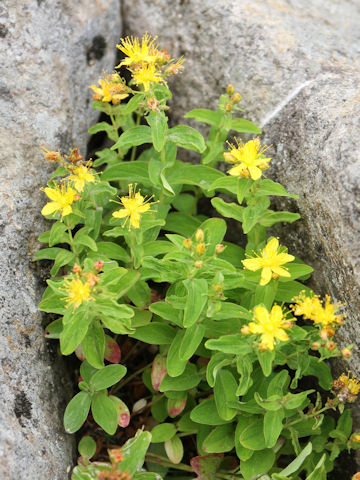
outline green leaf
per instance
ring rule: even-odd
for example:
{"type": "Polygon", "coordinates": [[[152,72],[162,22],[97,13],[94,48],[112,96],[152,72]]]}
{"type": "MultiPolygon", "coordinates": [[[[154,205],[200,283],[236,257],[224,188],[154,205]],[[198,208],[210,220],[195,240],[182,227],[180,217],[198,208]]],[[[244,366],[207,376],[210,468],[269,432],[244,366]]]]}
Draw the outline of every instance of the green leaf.
{"type": "Polygon", "coordinates": [[[55,339],[59,339],[61,333],[63,329],[62,320],[63,319],[59,318],[48,325],[45,330],[44,335],[47,338],[55,339]]]}
{"type": "Polygon", "coordinates": [[[68,253],[70,251],[61,248],[55,247],[51,248],[46,248],[39,250],[35,253],[33,257],[33,261],[46,260],[55,260],[56,256],[62,251],[68,253]]]}
{"type": "Polygon", "coordinates": [[[265,227],[270,227],[274,225],[276,223],[283,222],[292,223],[302,217],[298,213],[286,212],[287,211],[279,212],[274,212],[270,210],[268,210],[260,219],[259,221],[260,225],[264,226],[265,227]]]}
{"type": "Polygon", "coordinates": [[[274,350],[270,350],[260,351],[259,348],[256,352],[262,370],[265,377],[267,377],[271,374],[272,370],[272,365],[275,358],[275,352],[274,350]]]}
{"type": "Polygon", "coordinates": [[[254,192],[256,196],[264,195],[268,195],[283,196],[293,198],[299,198],[299,196],[295,194],[291,194],[287,192],[285,188],[280,184],[269,179],[260,179],[256,184],[255,190],[254,192]]]}
{"type": "Polygon", "coordinates": [[[168,325],[164,323],[156,322],[152,322],[149,324],[141,327],[137,327],[135,333],[131,334],[130,336],[139,340],[146,343],[160,345],[166,345],[171,344],[174,339],[176,333],[175,329],[168,325]]]}
{"type": "Polygon", "coordinates": [[[316,390],[307,390],[297,394],[287,393],[283,400],[284,407],[289,410],[301,407],[303,405],[309,394],[314,392],[316,390]]]}
{"type": "Polygon", "coordinates": [[[190,359],[197,349],[201,342],[204,336],[205,330],[205,326],[202,324],[195,324],[190,327],[186,329],[184,337],[179,350],[179,355],[182,360],[186,360],[190,359]]]}
{"type": "Polygon", "coordinates": [[[78,445],[78,450],[81,456],[86,458],[89,459],[95,454],[96,450],[96,443],[94,439],[92,437],[88,436],[83,436],[80,441],[78,445]]]}
{"type": "Polygon", "coordinates": [[[167,367],[168,375],[172,377],[176,377],[180,375],[184,372],[187,362],[187,360],[180,359],[179,352],[180,346],[182,342],[184,334],[185,334],[185,330],[178,330],[175,337],[170,346],[167,357],[167,367]]]}
{"type": "Polygon", "coordinates": [[[243,221],[243,213],[244,207],[240,207],[240,206],[234,203],[228,203],[223,200],[220,198],[216,197],[211,200],[211,203],[214,208],[222,215],[227,218],[233,218],[238,221],[241,222],[243,221]]]}
{"type": "Polygon", "coordinates": [[[305,291],[306,295],[310,295],[313,291],[301,283],[294,281],[283,282],[279,282],[277,291],[274,299],[280,302],[291,303],[294,297],[299,295],[301,291],[305,291]]]}
{"type": "Polygon", "coordinates": [[[264,435],[266,446],[269,448],[273,448],[275,445],[282,431],[283,427],[282,422],[285,416],[283,408],[273,411],[269,410],[265,413],[264,420],[264,435]]]}
{"type": "Polygon", "coordinates": [[[64,426],[67,433],[73,433],[80,429],[83,424],[87,418],[90,408],[91,401],[91,397],[88,393],[84,392],[80,392],[73,397],[67,406],[65,411],[64,418],[64,426]]]}
{"type": "Polygon", "coordinates": [[[246,480],[251,480],[254,478],[259,478],[259,480],[265,480],[265,478],[259,475],[267,473],[271,468],[274,464],[276,457],[274,451],[270,449],[265,449],[267,450],[255,451],[249,460],[241,461],[241,466],[240,470],[245,479],[246,480]]]}
{"type": "Polygon", "coordinates": [[[157,443],[164,442],[171,439],[176,433],[176,428],[174,424],[167,423],[163,423],[163,424],[156,425],[151,431],[151,443],[157,443]]]}
{"type": "Polygon", "coordinates": [[[60,343],[61,353],[64,355],[69,355],[74,352],[77,346],[81,343],[85,336],[87,332],[89,325],[92,321],[92,317],[87,310],[78,310],[74,314],[73,318],[70,323],[66,324],[63,330],[60,335],[60,343]]]}
{"type": "Polygon", "coordinates": [[[222,118],[222,112],[218,111],[214,111],[207,109],[193,109],[184,115],[184,118],[192,118],[199,122],[206,123],[213,126],[218,126],[222,118]]]}
{"type": "Polygon", "coordinates": [[[58,272],[60,268],[71,263],[72,263],[75,258],[75,256],[72,252],[65,250],[61,249],[56,256],[54,264],[50,272],[51,276],[55,276],[58,272]]]}
{"type": "Polygon", "coordinates": [[[118,148],[122,148],[125,149],[134,146],[138,146],[147,143],[152,143],[151,129],[148,126],[141,125],[132,127],[127,130],[121,134],[118,140],[111,148],[112,151],[118,148]]]}
{"type": "Polygon", "coordinates": [[[279,280],[281,282],[287,282],[295,279],[301,277],[310,275],[313,271],[313,268],[309,266],[304,263],[299,263],[291,262],[286,265],[286,267],[291,276],[290,278],[288,277],[280,277],[279,280]]]}
{"type": "Polygon", "coordinates": [[[290,463],[287,467],[280,472],[279,473],[285,477],[286,475],[286,477],[297,471],[301,466],[306,458],[307,457],[311,454],[312,450],[312,445],[310,441],[297,457],[294,461],[290,463]]]}
{"type": "Polygon", "coordinates": [[[181,439],[176,435],[164,443],[165,450],[168,457],[172,463],[176,464],[180,463],[184,453],[183,445],[181,439]]]}
{"type": "Polygon", "coordinates": [[[247,339],[241,334],[237,334],[233,335],[228,335],[222,336],[216,339],[211,339],[206,341],[205,346],[207,348],[210,350],[217,350],[228,354],[245,355],[248,353],[252,352],[252,347],[247,343],[247,339]]]}
{"type": "Polygon", "coordinates": [[[170,184],[173,185],[179,184],[196,185],[204,190],[208,190],[215,180],[225,176],[223,173],[211,167],[203,165],[194,165],[189,163],[178,162],[171,168],[167,169],[167,178],[170,184]]]}
{"type": "Polygon", "coordinates": [[[202,444],[202,448],[209,453],[217,453],[228,452],[234,448],[234,427],[232,423],[228,423],[230,424],[221,425],[214,428],[211,432],[205,439],[202,444]]]}
{"type": "Polygon", "coordinates": [[[250,356],[240,356],[240,354],[237,358],[237,370],[240,376],[239,385],[236,393],[239,397],[246,393],[253,383],[252,375],[253,369],[253,364],[252,360],[250,356]]]}
{"type": "Polygon", "coordinates": [[[189,215],[184,214],[179,212],[172,212],[167,215],[166,222],[164,229],[165,230],[173,232],[189,237],[199,228],[201,222],[197,219],[189,215]]]}
{"type": "Polygon", "coordinates": [[[238,398],[236,394],[237,388],[237,383],[233,375],[229,370],[224,369],[218,371],[215,379],[214,392],[215,401],[219,416],[225,420],[232,420],[235,416],[237,414],[237,410],[228,406],[228,402],[237,402],[238,398]]]}
{"type": "Polygon", "coordinates": [[[267,396],[269,397],[273,395],[280,394],[278,395],[284,394],[288,387],[290,382],[290,378],[289,374],[287,370],[282,370],[276,374],[271,380],[268,386],[267,392],[267,396]]]}
{"type": "Polygon", "coordinates": [[[97,245],[97,253],[100,255],[104,255],[110,259],[119,260],[126,263],[130,261],[132,259],[131,258],[124,248],[120,246],[113,242],[98,242],[97,245]]]}
{"type": "Polygon", "coordinates": [[[152,141],[154,148],[157,152],[160,152],[164,146],[166,141],[167,123],[168,120],[163,111],[159,112],[153,112],[152,110],[146,118],[147,122],[151,128],[151,133],[152,141]]]}
{"type": "Polygon", "coordinates": [[[67,228],[65,224],[59,221],[58,221],[53,224],[51,229],[50,231],[49,242],[49,246],[51,247],[56,244],[66,242],[68,242],[67,228]]]}
{"type": "Polygon", "coordinates": [[[123,460],[119,463],[117,468],[122,472],[127,472],[131,479],[135,473],[141,470],[144,462],[145,456],[151,441],[151,433],[147,431],[137,430],[136,435],[132,438],[129,439],[121,449],[123,460]]]}
{"type": "Polygon", "coordinates": [[[87,229],[84,230],[82,229],[75,234],[74,238],[75,244],[83,245],[96,252],[98,250],[96,242],[88,235],[86,233],[87,229]]]}
{"type": "Polygon", "coordinates": [[[175,308],[167,302],[155,302],[150,305],[149,308],[150,311],[164,319],[171,322],[180,327],[182,327],[182,318],[181,311],[175,308]]]}
{"type": "Polygon", "coordinates": [[[330,390],[332,386],[333,380],[330,368],[326,363],[319,361],[319,359],[315,357],[310,356],[310,363],[308,367],[304,370],[303,375],[313,375],[318,378],[319,384],[322,388],[326,390],[330,390]]]}
{"type": "Polygon", "coordinates": [[[104,365],[105,339],[104,331],[98,320],[95,320],[90,323],[87,333],[81,343],[82,348],[84,352],[86,358],[89,363],[96,368],[102,368],[104,365]]]}
{"type": "Polygon", "coordinates": [[[220,417],[217,411],[216,403],[214,398],[210,398],[202,401],[191,411],[190,416],[191,420],[199,424],[210,425],[222,425],[229,422],[220,417]]]}
{"type": "Polygon", "coordinates": [[[245,119],[241,118],[232,119],[230,129],[240,133],[250,133],[261,134],[261,129],[251,122],[245,119]]]}
{"type": "Polygon", "coordinates": [[[259,285],[256,287],[255,294],[255,305],[259,305],[262,304],[270,311],[273,304],[276,293],[278,286],[278,282],[275,280],[271,280],[268,284],[263,286],[259,285]]]}
{"type": "Polygon", "coordinates": [[[203,136],[196,130],[188,126],[184,125],[178,125],[168,130],[168,140],[183,148],[193,150],[197,152],[202,153],[206,148],[203,136]]]}
{"type": "Polygon", "coordinates": [[[250,424],[243,430],[241,434],[239,439],[241,444],[246,448],[253,450],[262,450],[266,448],[266,444],[263,429],[263,419],[255,419],[249,422],[250,424]]]}
{"type": "Polygon", "coordinates": [[[117,364],[111,364],[113,365],[108,365],[97,371],[93,374],[91,378],[89,383],[91,388],[95,391],[99,391],[107,388],[115,384],[121,380],[125,375],[127,370],[125,366],[117,364]]]}
{"type": "MultiPolygon", "coordinates": [[[[93,395],[91,405],[91,409],[93,417],[95,421],[104,431],[110,435],[114,434],[117,428],[118,415],[116,406],[112,400],[108,396],[106,392],[101,392],[99,391],[93,395]]],[[[104,368],[113,367],[118,367],[121,365],[111,365],[104,368]]]]}
{"type": "Polygon", "coordinates": [[[92,135],[104,131],[110,134],[109,136],[110,138],[114,136],[115,130],[113,126],[108,123],[104,121],[102,121],[92,126],[88,129],[88,133],[92,135]]]}
{"type": "Polygon", "coordinates": [[[163,379],[159,387],[159,392],[172,391],[184,391],[189,390],[193,388],[199,384],[201,380],[197,372],[196,366],[192,364],[187,364],[182,374],[175,377],[172,377],[167,374],[163,379]]]}
{"type": "Polygon", "coordinates": [[[139,106],[144,100],[144,94],[139,92],[134,95],[133,96],[124,106],[124,108],[122,114],[125,116],[129,115],[137,110],[139,106]]]}
{"type": "Polygon", "coordinates": [[[184,315],[183,324],[185,328],[192,326],[199,318],[203,311],[208,299],[208,285],[206,280],[202,279],[198,279],[187,279],[183,281],[183,283],[187,291],[187,295],[185,307],[184,311],[184,315]]]}
{"type": "Polygon", "coordinates": [[[142,161],[138,161],[134,162],[124,162],[117,165],[111,167],[104,171],[102,175],[102,180],[113,181],[122,181],[130,183],[139,183],[145,186],[151,186],[148,175],[148,162],[142,161]]]}

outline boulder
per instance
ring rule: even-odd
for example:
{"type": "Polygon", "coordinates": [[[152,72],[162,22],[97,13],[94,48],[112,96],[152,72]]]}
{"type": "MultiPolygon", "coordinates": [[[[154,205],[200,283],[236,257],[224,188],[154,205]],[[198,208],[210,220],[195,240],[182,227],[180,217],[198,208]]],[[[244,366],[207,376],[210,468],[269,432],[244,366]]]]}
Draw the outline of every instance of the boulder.
{"type": "Polygon", "coordinates": [[[32,256],[39,246],[36,239],[39,233],[49,228],[39,212],[47,199],[39,187],[44,186],[53,167],[44,160],[40,150],[40,144],[55,150],[67,151],[71,147],[78,146],[86,154],[87,130],[97,115],[91,111],[91,96],[88,85],[97,81],[104,69],[112,70],[115,60],[114,44],[118,41],[120,33],[120,7],[117,0],[80,1],[32,0],[5,0],[0,7],[0,68],[0,177],[0,242],[3,260],[0,283],[0,322],[1,326],[0,349],[1,406],[0,411],[0,478],[5,480],[34,479],[65,480],[75,453],[73,438],[65,433],[62,423],[64,409],[72,394],[73,384],[64,368],[63,361],[44,338],[44,333],[37,307],[48,274],[32,263],[32,256]]]}
{"type": "MultiPolygon", "coordinates": [[[[301,213],[303,219],[277,233],[293,252],[316,268],[311,285],[320,294],[328,293],[335,299],[346,303],[347,323],[337,338],[342,346],[355,341],[360,332],[358,317],[360,308],[359,191],[360,167],[359,163],[360,93],[359,87],[360,69],[358,62],[360,50],[360,4],[354,0],[340,0],[336,2],[309,0],[305,7],[292,0],[259,0],[252,2],[199,0],[168,2],[164,0],[123,0],[124,33],[141,36],[146,31],[153,35],[159,35],[159,42],[175,57],[183,54],[187,59],[184,72],[173,81],[174,96],[170,113],[174,121],[184,123],[183,114],[193,108],[215,108],[217,99],[230,81],[243,96],[242,107],[246,109],[244,116],[263,127],[263,141],[272,145],[273,167],[267,174],[280,181],[290,192],[300,194],[299,201],[293,203],[292,208],[301,213]]],[[[360,376],[360,363],[356,347],[349,366],[360,376]]],[[[289,200],[280,207],[289,209],[289,200]]]]}

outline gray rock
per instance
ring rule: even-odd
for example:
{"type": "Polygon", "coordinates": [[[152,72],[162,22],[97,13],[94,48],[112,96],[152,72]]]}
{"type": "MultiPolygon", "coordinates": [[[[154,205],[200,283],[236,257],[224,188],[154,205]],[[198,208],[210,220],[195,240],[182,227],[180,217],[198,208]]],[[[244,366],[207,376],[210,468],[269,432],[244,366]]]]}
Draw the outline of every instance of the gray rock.
{"type": "MultiPolygon", "coordinates": [[[[360,333],[358,321],[360,302],[359,296],[360,276],[359,224],[359,158],[360,92],[358,87],[360,75],[358,60],[360,52],[360,3],[354,0],[339,0],[332,2],[309,0],[305,6],[293,0],[258,0],[253,2],[198,0],[168,2],[164,0],[123,0],[123,10],[125,33],[141,36],[145,31],[158,36],[160,43],[175,57],[183,55],[188,58],[182,76],[173,81],[174,96],[171,113],[174,122],[184,122],[182,115],[191,108],[215,107],[218,96],[230,81],[243,95],[242,106],[247,110],[244,116],[263,127],[266,143],[275,145],[274,166],[269,172],[292,192],[300,194],[299,202],[292,207],[300,211],[302,218],[282,237],[295,253],[316,268],[311,285],[320,293],[329,293],[333,298],[347,303],[346,309],[348,320],[338,337],[341,344],[355,343],[360,333]]],[[[358,351],[355,347],[355,354],[350,364],[356,374],[360,374],[358,351]]],[[[279,206],[289,209],[289,200],[279,206]]]]}
{"type": "Polygon", "coordinates": [[[31,262],[33,254],[39,247],[37,235],[48,228],[39,212],[46,200],[45,195],[38,189],[46,183],[52,166],[47,164],[40,152],[40,145],[65,151],[74,146],[80,146],[82,152],[86,153],[87,129],[97,115],[91,111],[91,93],[87,86],[96,82],[104,69],[112,70],[115,60],[115,46],[120,34],[120,8],[117,0],[90,2],[83,0],[77,2],[48,0],[5,0],[0,7],[0,62],[2,71],[0,77],[0,177],[0,241],[2,256],[2,272],[0,282],[0,321],[1,325],[0,352],[1,405],[0,410],[0,478],[5,480],[34,479],[64,480],[67,476],[67,468],[73,463],[74,439],[65,433],[62,424],[64,408],[72,395],[72,383],[66,375],[62,361],[43,336],[43,329],[37,307],[47,274],[31,262]],[[43,275],[42,283],[38,274],[43,275]]]}

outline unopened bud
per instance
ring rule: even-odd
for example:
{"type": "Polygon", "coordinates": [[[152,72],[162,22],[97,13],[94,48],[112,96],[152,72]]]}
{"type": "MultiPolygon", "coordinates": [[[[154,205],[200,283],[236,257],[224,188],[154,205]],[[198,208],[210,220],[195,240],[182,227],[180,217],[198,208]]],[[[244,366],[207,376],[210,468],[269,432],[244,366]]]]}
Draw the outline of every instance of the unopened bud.
{"type": "Polygon", "coordinates": [[[196,242],[203,242],[204,240],[204,233],[202,229],[198,229],[196,232],[195,236],[196,242]]]}
{"type": "Polygon", "coordinates": [[[197,260],[196,262],[195,260],[194,266],[199,269],[203,266],[203,262],[201,260],[197,260]]]}
{"type": "Polygon", "coordinates": [[[360,433],[354,433],[351,437],[351,439],[350,437],[351,442],[356,443],[360,443],[360,433]]]}
{"type": "Polygon", "coordinates": [[[147,100],[147,106],[150,110],[154,111],[158,111],[159,109],[159,104],[160,102],[154,97],[152,97],[147,100]]]}
{"type": "Polygon", "coordinates": [[[81,197],[79,194],[75,194],[74,196],[74,200],[77,201],[79,201],[81,197]]]}
{"type": "Polygon", "coordinates": [[[196,247],[196,253],[200,256],[204,254],[206,249],[206,247],[204,243],[199,243],[196,247]]]}
{"type": "Polygon", "coordinates": [[[223,155],[225,161],[229,163],[234,163],[235,159],[236,160],[234,156],[229,152],[224,152],[223,155]]]}
{"type": "Polygon", "coordinates": [[[319,350],[320,346],[321,346],[320,342],[313,342],[311,346],[312,349],[315,350],[319,350]]]}
{"type": "Polygon", "coordinates": [[[104,262],[100,260],[94,262],[94,269],[98,272],[99,272],[103,269],[104,265],[104,262]]]}
{"type": "Polygon", "coordinates": [[[235,93],[235,94],[232,99],[233,104],[236,104],[240,102],[242,98],[242,97],[240,93],[235,93]]]}
{"type": "Polygon", "coordinates": [[[275,273],[272,273],[272,278],[276,280],[279,278],[279,275],[275,273]]]}
{"type": "Polygon", "coordinates": [[[183,247],[187,249],[191,249],[192,245],[192,240],[190,238],[186,238],[183,242],[183,247]]]}
{"type": "Polygon", "coordinates": [[[226,88],[226,92],[229,96],[233,95],[233,94],[235,90],[233,85],[232,84],[228,84],[226,88]]]}
{"type": "Polygon", "coordinates": [[[76,264],[75,264],[72,269],[73,273],[80,273],[81,271],[82,270],[80,265],[76,264]]]}
{"type": "Polygon", "coordinates": [[[215,254],[217,254],[217,255],[222,253],[224,251],[225,247],[223,244],[217,244],[215,248],[215,254]]]}
{"type": "Polygon", "coordinates": [[[324,326],[320,331],[320,336],[323,340],[327,340],[335,335],[335,331],[332,327],[328,326],[324,326]]]}
{"type": "Polygon", "coordinates": [[[241,333],[245,335],[247,335],[251,333],[250,330],[250,328],[246,325],[247,326],[243,326],[241,329],[241,333]]]}
{"type": "Polygon", "coordinates": [[[325,346],[326,346],[326,349],[330,351],[334,350],[336,346],[336,343],[332,341],[328,341],[325,346]]]}
{"type": "Polygon", "coordinates": [[[217,284],[214,286],[214,290],[217,292],[222,292],[223,290],[223,286],[219,284],[217,284]]]}
{"type": "Polygon", "coordinates": [[[350,349],[348,348],[344,348],[341,353],[344,358],[350,358],[352,355],[352,353],[350,349]]]}
{"type": "Polygon", "coordinates": [[[360,472],[358,472],[353,475],[351,480],[360,480],[360,472]]]}
{"type": "Polygon", "coordinates": [[[228,103],[225,105],[225,110],[229,112],[233,109],[233,105],[228,103]]]}
{"type": "Polygon", "coordinates": [[[265,351],[267,350],[267,346],[265,344],[261,343],[259,345],[259,350],[261,351],[265,351]]]}

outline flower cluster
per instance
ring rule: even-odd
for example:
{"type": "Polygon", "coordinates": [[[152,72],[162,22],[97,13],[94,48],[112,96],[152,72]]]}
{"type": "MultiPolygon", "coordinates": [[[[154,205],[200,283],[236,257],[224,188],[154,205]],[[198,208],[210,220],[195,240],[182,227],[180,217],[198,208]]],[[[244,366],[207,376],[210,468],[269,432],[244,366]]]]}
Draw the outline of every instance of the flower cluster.
{"type": "Polygon", "coordinates": [[[270,282],[271,278],[286,277],[290,277],[290,274],[283,265],[292,261],[296,258],[294,256],[282,251],[277,238],[271,238],[259,255],[254,252],[256,258],[249,258],[242,261],[244,268],[253,271],[261,270],[261,276],[260,285],[263,286],[270,282]]]}
{"type": "Polygon", "coordinates": [[[268,164],[271,160],[271,158],[264,158],[263,154],[269,147],[265,146],[261,147],[259,138],[257,137],[243,144],[241,141],[236,140],[237,146],[229,143],[230,150],[223,153],[224,159],[225,161],[235,165],[228,172],[231,176],[235,176],[248,178],[249,177],[254,180],[258,180],[262,175],[262,171],[269,168],[268,164]]]}
{"type": "Polygon", "coordinates": [[[148,34],[144,34],[140,42],[138,38],[130,37],[122,38],[117,48],[126,56],[116,68],[124,66],[132,73],[132,79],[134,84],[142,87],[145,92],[149,91],[152,83],[161,83],[166,84],[166,79],[168,75],[174,75],[180,72],[183,68],[183,57],[174,63],[166,49],[159,49],[159,46],[155,43],[156,37],[152,39],[148,34]]]}
{"type": "Polygon", "coordinates": [[[293,299],[294,303],[291,307],[295,315],[302,316],[306,319],[312,320],[315,324],[319,324],[324,327],[327,326],[335,326],[342,325],[344,321],[343,316],[336,313],[343,304],[339,302],[332,304],[329,295],[325,295],[325,300],[323,303],[318,295],[306,296],[304,291],[298,296],[293,299]]]}
{"type": "Polygon", "coordinates": [[[345,373],[341,374],[339,378],[333,382],[333,389],[337,392],[337,396],[338,400],[342,403],[348,402],[351,403],[355,401],[357,396],[360,391],[360,382],[357,378],[353,377],[350,378],[350,374],[349,371],[347,376],[345,373]]]}
{"type": "Polygon", "coordinates": [[[118,73],[113,73],[108,75],[104,72],[104,78],[98,80],[99,87],[94,85],[88,86],[95,92],[93,96],[94,100],[105,102],[111,102],[115,105],[119,104],[121,101],[129,96],[128,90],[129,90],[124,81],[118,73]]]}
{"type": "Polygon", "coordinates": [[[69,175],[62,179],[60,183],[53,182],[47,187],[42,189],[51,201],[44,206],[41,212],[43,216],[60,213],[61,218],[73,213],[72,204],[80,199],[80,195],[83,191],[86,183],[95,183],[95,176],[91,169],[92,161],[84,162],[78,148],[72,149],[69,155],[61,155],[60,152],[51,151],[43,147],[44,156],[47,160],[61,163],[65,170],[69,175]]]}
{"type": "MultiPolygon", "coordinates": [[[[83,272],[79,265],[75,265],[73,268],[73,273],[65,279],[63,289],[66,293],[66,297],[63,298],[66,302],[66,308],[72,307],[74,309],[78,308],[81,305],[94,299],[91,295],[92,290],[99,283],[99,277],[93,272],[83,272]]],[[[99,272],[103,266],[103,262],[95,262],[94,267],[97,272],[99,272]],[[99,270],[98,264],[102,264],[99,270]]]]}

